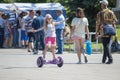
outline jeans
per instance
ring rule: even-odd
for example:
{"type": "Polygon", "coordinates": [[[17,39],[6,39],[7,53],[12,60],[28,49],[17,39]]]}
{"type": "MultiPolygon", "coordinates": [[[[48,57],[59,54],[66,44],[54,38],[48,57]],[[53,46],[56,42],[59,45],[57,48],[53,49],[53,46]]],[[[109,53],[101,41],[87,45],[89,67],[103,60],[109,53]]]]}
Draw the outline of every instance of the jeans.
{"type": "Polygon", "coordinates": [[[40,34],[41,33],[35,33],[35,48],[38,52],[40,45],[42,46],[42,50],[46,49],[45,48],[44,35],[44,33],[40,34]]]}
{"type": "Polygon", "coordinates": [[[21,29],[18,29],[18,35],[19,33],[18,42],[18,46],[21,47],[21,29]]]}
{"type": "Polygon", "coordinates": [[[111,53],[110,46],[111,46],[110,43],[111,37],[102,37],[103,49],[104,50],[102,62],[105,63],[105,62],[108,57],[108,61],[112,62],[113,60],[111,53]]]}
{"type": "Polygon", "coordinates": [[[62,54],[63,52],[63,46],[64,48],[63,44],[64,46],[63,39],[63,29],[56,29],[56,39],[57,37],[56,41],[57,39],[58,52],[56,53],[62,54]]]}
{"type": "Polygon", "coordinates": [[[19,42],[18,39],[19,41],[19,36],[18,29],[16,28],[14,28],[14,32],[13,39],[13,45],[14,47],[18,47],[19,42]]]}
{"type": "Polygon", "coordinates": [[[4,47],[3,46],[4,38],[4,28],[0,28],[0,48],[4,47]]]}

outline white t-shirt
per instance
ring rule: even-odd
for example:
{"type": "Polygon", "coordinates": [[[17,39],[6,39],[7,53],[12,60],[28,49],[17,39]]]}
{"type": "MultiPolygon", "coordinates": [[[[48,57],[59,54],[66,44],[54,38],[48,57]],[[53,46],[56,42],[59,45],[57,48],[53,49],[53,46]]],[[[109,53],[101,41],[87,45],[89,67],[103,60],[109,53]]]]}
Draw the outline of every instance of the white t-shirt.
{"type": "Polygon", "coordinates": [[[76,18],[73,18],[71,25],[71,26],[75,26],[75,30],[73,36],[77,36],[85,38],[85,26],[88,26],[89,25],[88,22],[87,18],[83,17],[85,18],[80,18],[74,17],[76,18]]]}
{"type": "Polygon", "coordinates": [[[53,24],[49,24],[47,25],[48,29],[46,31],[45,29],[45,33],[46,35],[44,36],[49,37],[56,37],[56,35],[55,26],[53,24]]]}

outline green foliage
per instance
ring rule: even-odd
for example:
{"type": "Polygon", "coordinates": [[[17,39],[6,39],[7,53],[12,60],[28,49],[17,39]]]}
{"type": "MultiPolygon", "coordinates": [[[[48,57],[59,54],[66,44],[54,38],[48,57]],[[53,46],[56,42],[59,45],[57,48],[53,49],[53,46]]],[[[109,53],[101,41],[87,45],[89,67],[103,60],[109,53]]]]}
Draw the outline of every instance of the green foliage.
{"type": "Polygon", "coordinates": [[[14,0],[1,0],[0,3],[10,3],[14,0]]]}
{"type": "Polygon", "coordinates": [[[52,1],[50,0],[1,0],[0,3],[10,3],[14,2],[27,3],[44,3],[52,1]]]}
{"type": "Polygon", "coordinates": [[[117,36],[119,42],[120,40],[120,25],[118,25],[117,28],[117,36]]]}
{"type": "Polygon", "coordinates": [[[15,2],[28,3],[44,3],[48,1],[46,0],[15,0],[15,2]]]}

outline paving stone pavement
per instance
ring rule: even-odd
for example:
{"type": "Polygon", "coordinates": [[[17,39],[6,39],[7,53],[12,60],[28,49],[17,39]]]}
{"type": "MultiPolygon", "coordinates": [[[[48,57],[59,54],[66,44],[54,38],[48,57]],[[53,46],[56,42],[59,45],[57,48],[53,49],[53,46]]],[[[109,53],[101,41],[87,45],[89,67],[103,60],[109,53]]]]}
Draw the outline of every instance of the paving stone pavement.
{"type": "MultiPolygon", "coordinates": [[[[38,68],[36,64],[36,61],[39,56],[42,56],[42,52],[40,50],[38,55],[33,55],[32,53],[28,53],[26,49],[0,49],[0,80],[120,80],[120,53],[114,53],[113,55],[114,63],[109,65],[107,64],[101,64],[102,54],[98,53],[90,55],[87,56],[89,61],[89,62],[85,64],[84,62],[83,55],[82,58],[83,63],[81,64],[76,64],[77,62],[77,57],[76,53],[72,52],[64,52],[64,54],[60,55],[57,54],[56,56],[60,56],[63,57],[64,61],[64,63],[63,67],[60,68],[55,65],[45,65],[41,68],[38,68]]],[[[52,59],[52,54],[51,56],[50,52],[47,52],[46,60],[52,59]]]]}

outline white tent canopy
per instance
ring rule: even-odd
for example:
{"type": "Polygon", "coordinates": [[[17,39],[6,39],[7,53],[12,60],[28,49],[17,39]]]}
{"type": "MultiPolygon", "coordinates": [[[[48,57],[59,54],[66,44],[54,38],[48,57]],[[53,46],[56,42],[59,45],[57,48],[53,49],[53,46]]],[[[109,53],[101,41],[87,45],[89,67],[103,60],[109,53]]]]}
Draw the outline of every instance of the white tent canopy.
{"type": "Polygon", "coordinates": [[[20,11],[34,10],[41,10],[42,11],[42,15],[45,16],[45,14],[49,14],[47,13],[51,14],[54,18],[58,15],[56,15],[56,10],[62,10],[65,17],[66,15],[66,9],[59,3],[12,3],[4,4],[6,3],[1,3],[0,6],[0,10],[4,10],[5,12],[5,10],[10,11],[14,11],[14,10],[18,13],[22,12],[20,11]]]}
{"type": "Polygon", "coordinates": [[[59,9],[65,10],[65,8],[59,3],[0,3],[0,9],[5,10],[18,10],[16,9],[21,10],[33,10],[31,9],[38,10],[61,10],[59,9]]]}
{"type": "Polygon", "coordinates": [[[20,10],[33,10],[31,9],[38,10],[58,10],[62,9],[60,10],[66,9],[59,3],[14,3],[11,5],[16,7],[14,8],[18,8],[20,10]]]}
{"type": "Polygon", "coordinates": [[[11,4],[4,3],[0,3],[0,10],[9,10],[9,9],[11,5],[11,4]]]}
{"type": "Polygon", "coordinates": [[[38,3],[33,6],[37,7],[35,9],[39,10],[37,9],[44,10],[61,10],[59,9],[64,10],[65,8],[59,3],[46,3],[40,4],[38,3]]]}

